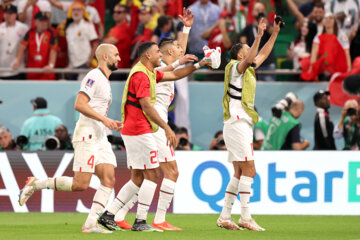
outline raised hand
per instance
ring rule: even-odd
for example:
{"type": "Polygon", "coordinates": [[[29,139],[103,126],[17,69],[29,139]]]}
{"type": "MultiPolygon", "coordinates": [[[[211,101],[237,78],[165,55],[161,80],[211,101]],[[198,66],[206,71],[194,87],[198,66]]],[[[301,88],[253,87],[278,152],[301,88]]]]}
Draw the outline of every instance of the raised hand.
{"type": "Polygon", "coordinates": [[[212,62],[210,58],[206,58],[204,57],[199,63],[201,67],[206,66],[204,65],[208,66],[211,66],[212,62]]]}
{"type": "Polygon", "coordinates": [[[280,22],[279,20],[277,24],[275,20],[276,19],[276,15],[275,14],[274,21],[274,32],[279,33],[280,32],[280,28],[282,23],[282,19],[280,22]]]}
{"type": "Polygon", "coordinates": [[[183,22],[184,26],[189,27],[191,27],[193,24],[194,19],[194,15],[192,13],[190,9],[185,10],[187,9],[184,6],[183,11],[183,15],[179,15],[179,19],[183,22]]]}
{"type": "Polygon", "coordinates": [[[258,36],[261,37],[262,37],[264,32],[266,29],[266,22],[264,18],[261,18],[258,25],[258,36]]]}
{"type": "Polygon", "coordinates": [[[188,54],[184,56],[179,60],[179,64],[182,65],[189,62],[193,62],[198,60],[198,58],[194,55],[188,54]]]}

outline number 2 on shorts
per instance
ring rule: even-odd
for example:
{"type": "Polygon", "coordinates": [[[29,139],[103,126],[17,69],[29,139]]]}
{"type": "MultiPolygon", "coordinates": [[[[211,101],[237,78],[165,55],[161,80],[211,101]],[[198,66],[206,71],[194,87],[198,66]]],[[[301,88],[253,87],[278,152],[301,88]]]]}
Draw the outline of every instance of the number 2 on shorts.
{"type": "Polygon", "coordinates": [[[151,156],[151,160],[150,158],[151,161],[151,164],[156,164],[157,162],[157,151],[152,151],[150,152],[151,156]]]}
{"type": "Polygon", "coordinates": [[[94,155],[92,155],[89,159],[87,163],[87,164],[91,166],[92,169],[94,166],[94,155]]]}

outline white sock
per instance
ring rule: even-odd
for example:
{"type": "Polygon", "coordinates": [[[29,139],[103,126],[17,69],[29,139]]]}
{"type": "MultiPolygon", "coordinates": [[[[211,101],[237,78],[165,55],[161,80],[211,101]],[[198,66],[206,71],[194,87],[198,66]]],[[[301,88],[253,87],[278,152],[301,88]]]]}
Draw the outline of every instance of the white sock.
{"type": "Polygon", "coordinates": [[[221,215],[220,215],[223,219],[227,219],[231,218],[231,212],[235,199],[236,199],[239,185],[239,179],[232,177],[226,189],[225,196],[224,205],[222,209],[221,215]]]}
{"type": "Polygon", "coordinates": [[[150,207],[153,198],[157,185],[156,183],[149,180],[145,179],[142,184],[139,191],[138,196],[138,205],[136,217],[139,220],[146,220],[148,211],[150,207]]]}
{"type": "Polygon", "coordinates": [[[129,201],[119,210],[115,216],[115,221],[122,221],[126,218],[125,217],[129,210],[133,208],[136,204],[138,200],[138,194],[135,194],[131,199],[130,201],[129,201]]]}
{"type": "Polygon", "coordinates": [[[156,214],[154,219],[154,223],[158,224],[164,222],[167,210],[169,207],[173,198],[174,192],[174,190],[176,182],[164,178],[161,185],[157,209],[156,214]]]}
{"type": "Polygon", "coordinates": [[[59,191],[72,191],[72,187],[73,179],[72,177],[61,176],[63,177],[51,178],[50,178],[43,180],[37,180],[34,182],[36,191],[37,190],[46,189],[51,189],[59,191]]]}
{"type": "Polygon", "coordinates": [[[240,178],[239,185],[239,191],[241,206],[241,217],[244,219],[251,219],[251,216],[248,204],[250,200],[250,195],[251,185],[253,182],[253,178],[245,176],[241,176],[240,178]]]}
{"type": "Polygon", "coordinates": [[[120,189],[120,190],[118,194],[114,200],[108,211],[109,212],[115,215],[134,195],[139,191],[139,187],[136,185],[130,180],[120,189]]]}
{"type": "Polygon", "coordinates": [[[85,226],[92,226],[96,224],[98,217],[98,213],[102,213],[107,203],[112,192],[112,189],[104,186],[102,185],[100,185],[94,196],[90,212],[87,219],[85,223],[85,226]]]}

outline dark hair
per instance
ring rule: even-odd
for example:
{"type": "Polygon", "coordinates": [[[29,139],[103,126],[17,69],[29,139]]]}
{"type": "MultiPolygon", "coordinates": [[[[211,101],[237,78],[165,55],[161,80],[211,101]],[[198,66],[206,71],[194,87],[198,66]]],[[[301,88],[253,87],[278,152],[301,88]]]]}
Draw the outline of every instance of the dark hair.
{"type": "Polygon", "coordinates": [[[214,136],[214,138],[218,138],[219,136],[220,135],[224,133],[222,132],[224,131],[220,130],[216,132],[214,136]]]}
{"type": "Polygon", "coordinates": [[[128,12],[128,7],[126,5],[120,4],[116,4],[114,8],[116,7],[120,7],[124,8],[125,12],[128,12]]]}
{"type": "Polygon", "coordinates": [[[140,57],[149,49],[154,45],[156,45],[156,43],[155,42],[147,41],[148,42],[144,42],[141,44],[140,45],[138,49],[138,57],[140,57]]]}
{"type": "Polygon", "coordinates": [[[231,58],[237,60],[237,56],[239,51],[240,51],[243,46],[243,44],[242,43],[238,43],[234,45],[233,45],[230,50],[230,52],[231,58]]]}
{"type": "MultiPolygon", "coordinates": [[[[336,18],[333,14],[332,16],[334,19],[333,33],[336,37],[338,34],[339,29],[336,18]]],[[[322,33],[326,33],[326,29],[324,26],[323,31],[322,33]]]]}
{"type": "Polygon", "coordinates": [[[179,127],[175,130],[175,134],[181,134],[186,133],[184,134],[188,135],[188,131],[187,128],[183,127],[179,127]]]}
{"type": "Polygon", "coordinates": [[[174,44],[172,43],[176,40],[174,39],[169,37],[165,37],[161,39],[158,45],[160,49],[169,44],[174,44]]]}
{"type": "Polygon", "coordinates": [[[159,26],[157,26],[159,30],[161,29],[171,21],[173,19],[169,16],[160,16],[157,21],[158,25],[159,26]]]}
{"type": "Polygon", "coordinates": [[[314,6],[315,9],[315,7],[318,8],[323,8],[321,9],[326,10],[324,8],[324,4],[320,2],[318,4],[317,2],[314,6]]]}

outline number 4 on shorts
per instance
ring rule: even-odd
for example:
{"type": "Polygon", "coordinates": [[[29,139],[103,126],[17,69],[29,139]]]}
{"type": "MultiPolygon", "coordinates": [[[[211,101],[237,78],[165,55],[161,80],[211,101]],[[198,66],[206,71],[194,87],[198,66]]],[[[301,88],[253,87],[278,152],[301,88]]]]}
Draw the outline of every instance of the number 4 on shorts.
{"type": "Polygon", "coordinates": [[[89,159],[87,163],[87,164],[91,166],[92,169],[94,166],[94,155],[92,155],[89,159]]]}

